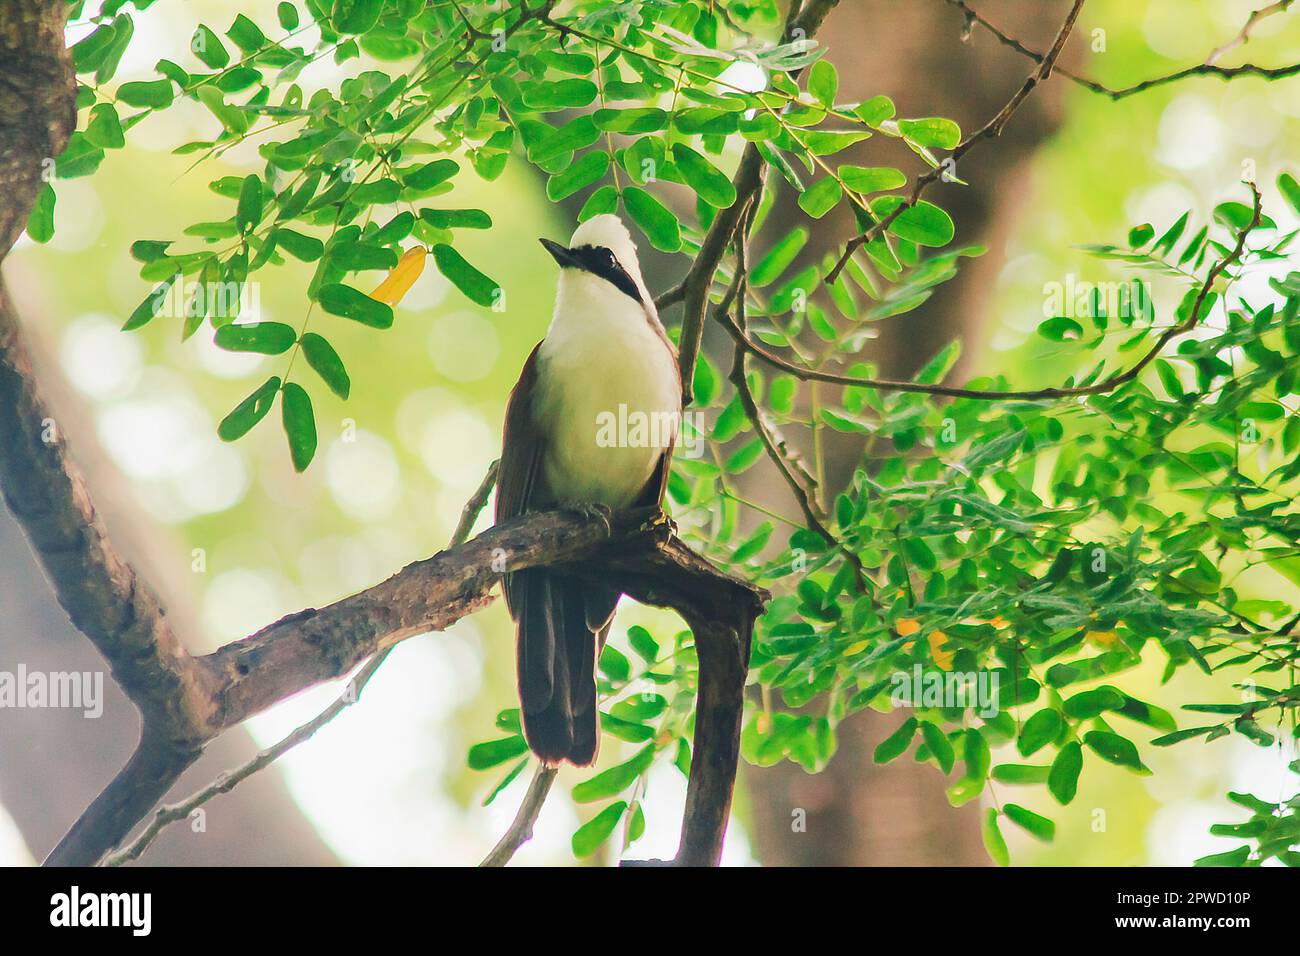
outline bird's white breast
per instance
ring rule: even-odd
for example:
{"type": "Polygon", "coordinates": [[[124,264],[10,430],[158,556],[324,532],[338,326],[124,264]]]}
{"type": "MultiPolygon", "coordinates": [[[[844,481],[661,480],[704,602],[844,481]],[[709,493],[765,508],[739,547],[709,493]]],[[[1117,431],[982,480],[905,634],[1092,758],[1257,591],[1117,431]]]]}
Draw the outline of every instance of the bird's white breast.
{"type": "Polygon", "coordinates": [[[539,367],[534,413],[545,438],[543,465],[547,484],[562,504],[601,504],[616,509],[628,506],[646,485],[662,453],[674,440],[680,417],[680,388],[673,354],[650,325],[641,305],[600,278],[568,269],[561,279],[555,317],[538,355],[539,367]]]}

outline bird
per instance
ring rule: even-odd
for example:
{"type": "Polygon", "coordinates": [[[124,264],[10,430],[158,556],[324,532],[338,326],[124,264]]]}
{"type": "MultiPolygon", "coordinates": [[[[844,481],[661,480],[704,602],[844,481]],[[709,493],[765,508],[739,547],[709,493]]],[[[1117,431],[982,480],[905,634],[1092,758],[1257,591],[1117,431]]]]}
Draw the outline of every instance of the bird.
{"type": "MultiPolygon", "coordinates": [[[[676,351],[666,334],[641,273],[635,243],[619,216],[602,213],[580,223],[567,246],[543,237],[540,241],[560,267],[554,314],[544,339],[531,351],[507,403],[495,506],[497,524],[530,512],[566,508],[588,514],[662,505],[682,413],[682,387],[676,351]]],[[[550,568],[529,568],[506,574],[503,585],[507,606],[516,624],[516,662],[523,731],[529,747],[545,765],[590,766],[596,759],[600,735],[594,670],[621,594],[614,588],[550,568]]]]}

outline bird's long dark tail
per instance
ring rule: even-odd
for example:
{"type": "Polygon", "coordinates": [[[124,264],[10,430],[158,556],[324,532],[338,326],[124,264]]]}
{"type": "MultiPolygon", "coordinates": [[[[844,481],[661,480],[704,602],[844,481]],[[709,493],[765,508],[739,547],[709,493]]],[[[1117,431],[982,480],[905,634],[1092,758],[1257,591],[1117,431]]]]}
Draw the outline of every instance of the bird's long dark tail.
{"type": "Polygon", "coordinates": [[[616,598],[577,579],[545,569],[530,569],[514,573],[511,584],[512,602],[518,626],[517,667],[524,733],[531,749],[546,763],[556,764],[565,761],[584,767],[594,762],[598,746],[598,724],[595,679],[595,658],[606,634],[616,598]]]}

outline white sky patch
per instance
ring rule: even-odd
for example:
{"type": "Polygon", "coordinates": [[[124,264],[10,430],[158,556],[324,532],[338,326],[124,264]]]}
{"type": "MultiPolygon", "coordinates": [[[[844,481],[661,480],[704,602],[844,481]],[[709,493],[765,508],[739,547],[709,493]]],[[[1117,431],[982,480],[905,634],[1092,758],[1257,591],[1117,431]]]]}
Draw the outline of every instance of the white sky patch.
{"type": "Polygon", "coordinates": [[[56,230],[47,247],[62,252],[78,252],[88,249],[98,241],[105,225],[105,212],[96,189],[87,180],[78,178],[65,180],[61,179],[53,183],[56,195],[55,220],[56,230]]]}
{"type": "Polygon", "coordinates": [[[400,501],[401,473],[392,447],[386,439],[367,431],[357,430],[351,441],[340,438],[330,443],[324,458],[325,478],[334,501],[343,512],[360,521],[374,521],[389,515],[400,501]]]}
{"type": "MultiPolygon", "coordinates": [[[[413,638],[399,645],[357,700],[309,741],[292,750],[278,761],[292,793],[331,846],[349,863],[376,865],[477,862],[496,840],[492,815],[474,806],[463,810],[443,792],[445,770],[464,760],[464,745],[454,733],[455,710],[479,693],[482,674],[478,629],[464,621],[445,633],[413,638]]],[[[347,682],[338,680],[300,694],[248,722],[251,732],[261,747],[274,743],[327,708],[343,691],[347,682]]]]}
{"type": "Polygon", "coordinates": [[[1223,124],[1216,113],[1214,104],[1195,94],[1184,94],[1171,101],[1162,113],[1158,126],[1155,159],[1173,169],[1184,172],[1208,166],[1219,160],[1226,134],[1223,124]]]}
{"type": "Polygon", "coordinates": [[[81,317],[70,324],[63,333],[60,350],[60,360],[67,379],[86,396],[101,401],[121,397],[133,390],[140,379],[143,358],[138,338],[121,332],[119,323],[102,314],[96,313],[81,317]]]}

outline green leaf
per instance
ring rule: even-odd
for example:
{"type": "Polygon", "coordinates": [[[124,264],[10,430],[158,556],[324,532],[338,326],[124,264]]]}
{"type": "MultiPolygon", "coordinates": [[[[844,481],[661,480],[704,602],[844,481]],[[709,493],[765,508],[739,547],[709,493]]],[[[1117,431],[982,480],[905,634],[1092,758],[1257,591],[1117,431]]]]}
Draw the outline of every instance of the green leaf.
{"type": "Polygon", "coordinates": [[[420,191],[430,190],[448,180],[459,170],[459,165],[452,159],[439,159],[423,165],[409,172],[404,171],[400,174],[404,185],[412,189],[420,191]]]}
{"type": "Polygon", "coordinates": [[[1091,731],[1084,735],[1084,743],[1107,762],[1131,769],[1142,775],[1149,775],[1150,771],[1140,760],[1136,747],[1132,742],[1114,733],[1103,731],[1091,731]]]}
{"type": "Polygon", "coordinates": [[[284,249],[300,261],[310,262],[318,260],[324,252],[324,245],[319,239],[305,235],[294,230],[286,228],[281,228],[274,230],[272,237],[277,246],[284,249]]]}
{"type": "Polygon", "coordinates": [[[171,288],[180,276],[180,272],[176,271],[168,278],[156,286],[132,313],[122,327],[122,331],[132,331],[145,325],[159,314],[166,304],[171,288]]]}
{"type": "Polygon", "coordinates": [[[574,855],[580,859],[594,854],[605,843],[622,817],[628,805],[625,801],[618,801],[608,807],[577,830],[572,837],[571,844],[574,855]]]}
{"type": "Polygon", "coordinates": [[[305,390],[294,382],[284,383],[282,390],[282,422],[289,446],[293,465],[296,471],[301,472],[305,470],[315,455],[317,444],[317,434],[311,402],[305,390]]]}
{"type": "MultiPolygon", "coordinates": [[[[901,238],[910,240],[926,246],[941,247],[951,242],[955,233],[955,227],[949,215],[939,207],[923,199],[899,214],[889,226],[889,232],[901,238]]],[[[906,201],[900,196],[882,196],[871,202],[871,209],[882,220],[906,201]]]]}
{"type": "Polygon", "coordinates": [[[466,228],[471,229],[489,229],[492,225],[491,217],[485,211],[477,209],[438,209],[426,208],[420,210],[420,218],[435,228],[444,229],[466,228]]]}
{"type": "Polygon", "coordinates": [[[1295,211],[1300,215],[1300,184],[1290,173],[1284,172],[1278,178],[1277,184],[1281,193],[1295,211]]]}
{"type": "Polygon", "coordinates": [[[921,721],[920,727],[925,743],[944,774],[951,772],[954,764],[954,751],[945,733],[940,727],[928,721],[921,721]]]}
{"type": "Polygon", "coordinates": [[[1009,853],[1004,839],[1000,831],[998,823],[999,814],[996,808],[990,807],[984,811],[981,826],[981,833],[984,845],[991,859],[999,866],[1008,866],[1010,862],[1009,853]]]}
{"type": "Polygon", "coordinates": [[[815,62],[810,70],[808,84],[809,92],[827,109],[833,108],[835,98],[838,88],[838,76],[834,65],[824,59],[815,62]]]}
{"type": "Polygon", "coordinates": [[[1003,812],[1010,820],[1038,839],[1045,842],[1052,842],[1055,835],[1055,823],[1051,820],[1016,804],[1008,803],[1003,806],[1003,812]]]}
{"type": "Polygon", "coordinates": [[[929,148],[953,149],[962,140],[959,126],[951,120],[943,118],[922,118],[920,119],[899,119],[898,124],[899,130],[905,137],[918,145],[929,148]]]}
{"type": "Polygon", "coordinates": [[[139,81],[124,83],[116,90],[116,99],[120,102],[133,106],[160,109],[170,105],[174,97],[171,81],[166,79],[150,81],[139,81]]]}
{"type": "Polygon", "coordinates": [[[456,250],[448,244],[435,244],[431,250],[439,271],[460,290],[470,300],[484,307],[492,307],[498,299],[499,287],[496,282],[481,272],[471,264],[456,250]]]}
{"type": "Polygon", "coordinates": [[[261,221],[263,207],[263,189],[261,180],[257,175],[251,174],[244,178],[237,203],[236,222],[241,232],[246,232],[261,221]]]}
{"type": "Polygon", "coordinates": [[[324,337],[312,332],[303,333],[300,344],[305,358],[309,366],[318,373],[332,391],[345,401],[350,393],[350,380],[343,363],[336,351],[324,337]]]}
{"type": "Polygon", "coordinates": [[[55,192],[49,183],[44,183],[38,192],[27,224],[27,232],[33,241],[39,243],[47,243],[54,235],[54,217],[56,198],[55,192]]]}
{"type": "Polygon", "coordinates": [[[645,234],[653,247],[665,252],[676,252],[681,248],[682,242],[680,227],[674,214],[649,192],[638,187],[628,186],[623,191],[623,200],[628,213],[645,234]]]}
{"type": "Polygon", "coordinates": [[[277,7],[277,18],[280,25],[285,31],[291,31],[297,28],[299,24],[299,15],[295,6],[291,3],[284,0],[284,2],[280,2],[277,7]]]}
{"type": "Polygon", "coordinates": [[[593,191],[589,196],[579,213],[578,222],[584,222],[597,215],[604,214],[611,214],[617,212],[619,193],[613,185],[605,185],[593,191]]]}
{"type": "Polygon", "coordinates": [[[364,33],[375,26],[383,9],[383,0],[335,0],[331,20],[334,27],[341,34],[357,34],[364,33]]]}
{"type": "Polygon", "coordinates": [[[878,95],[858,106],[854,111],[867,125],[877,129],[884,122],[895,117],[895,105],[889,97],[884,95],[878,95]]]}
{"type": "Polygon", "coordinates": [[[348,318],[374,328],[383,329],[391,328],[393,321],[393,311],[391,307],[349,286],[335,283],[322,286],[318,291],[317,298],[323,309],[331,314],[348,318]]]}
{"type": "Polygon", "coordinates": [[[628,630],[628,636],[629,644],[634,652],[649,664],[654,664],[658,659],[660,651],[658,644],[650,633],[643,627],[639,625],[633,625],[628,630]]]}
{"type": "Polygon", "coordinates": [[[219,70],[227,66],[230,61],[230,56],[217,34],[206,25],[200,24],[191,38],[191,50],[198,59],[210,68],[219,70]]]}
{"type": "Polygon", "coordinates": [[[873,756],[873,761],[878,764],[888,763],[901,755],[906,751],[919,727],[919,721],[914,717],[909,717],[891,734],[876,747],[873,756]]]}
{"type": "Polygon", "coordinates": [[[1059,714],[1056,710],[1048,708],[1039,711],[1028,718],[1022,728],[1017,743],[1018,749],[1022,756],[1028,757],[1058,737],[1063,723],[1059,714]]]}
{"type": "Polygon", "coordinates": [[[609,168],[610,160],[608,153],[601,150],[587,152],[581,159],[549,178],[546,189],[548,198],[553,202],[559,202],[602,178],[609,168]]]}
{"type": "Polygon", "coordinates": [[[1042,338],[1058,342],[1079,340],[1083,334],[1083,328],[1081,324],[1072,318],[1065,316],[1057,316],[1046,320],[1037,326],[1037,332],[1042,338]]]}
{"type": "Polygon", "coordinates": [[[1052,764],[1048,779],[1048,788],[1057,801],[1064,805],[1068,805],[1077,793],[1078,778],[1082,768],[1082,748],[1078,741],[1070,741],[1060,750],[1052,764]]]}
{"type": "Polygon", "coordinates": [[[225,102],[224,95],[220,89],[210,84],[199,88],[197,95],[206,108],[219,120],[225,129],[237,135],[241,135],[248,130],[250,123],[249,114],[225,102]]]}
{"type": "Polygon", "coordinates": [[[572,793],[573,800],[580,803],[603,799],[617,795],[635,782],[638,777],[648,769],[653,762],[655,751],[654,744],[648,744],[631,759],[574,786],[572,793]]]}
{"type": "Polygon", "coordinates": [[[865,167],[853,165],[844,165],[839,168],[839,173],[846,187],[858,193],[866,194],[899,188],[907,183],[907,178],[900,170],[890,167],[865,167]]]}
{"type": "Polygon", "coordinates": [[[1013,785],[1039,784],[1048,782],[1051,767],[1045,766],[1011,764],[999,764],[992,769],[991,778],[998,782],[1013,785]]]}
{"type": "Polygon", "coordinates": [[[718,208],[729,208],[736,201],[736,191],[730,180],[703,156],[684,144],[676,143],[672,149],[674,161],[689,186],[706,202],[718,208]]]}
{"type": "Polygon", "coordinates": [[[1210,855],[1196,859],[1193,864],[1194,867],[1241,867],[1248,861],[1250,854],[1250,845],[1244,845],[1230,851],[1210,855]]]}
{"type": "Polygon", "coordinates": [[[115,107],[110,103],[98,103],[91,109],[90,118],[85,133],[86,138],[97,147],[106,148],[122,148],[125,144],[123,129],[115,107]]]}
{"type": "Polygon", "coordinates": [[[467,763],[470,769],[478,771],[490,769],[527,752],[527,743],[520,734],[477,744],[471,747],[468,752],[467,763]]]}
{"type": "Polygon", "coordinates": [[[597,128],[604,131],[632,134],[641,134],[660,131],[668,126],[668,114],[661,108],[612,109],[600,109],[595,112],[593,119],[597,128]]]}
{"type": "Polygon", "coordinates": [[[566,109],[577,109],[590,105],[598,96],[598,86],[588,79],[572,78],[566,80],[531,83],[525,86],[523,96],[524,102],[529,108],[542,112],[548,112],[566,109]]]}
{"type": "Polygon", "coordinates": [[[798,203],[801,209],[811,217],[819,219],[824,216],[838,204],[843,194],[842,188],[837,180],[828,175],[807,189],[799,196],[798,203]]]}
{"type": "Polygon", "coordinates": [[[243,436],[265,416],[271,407],[282,383],[278,376],[272,376],[242,402],[221,421],[218,427],[218,435],[223,441],[232,442],[243,436]]]}
{"type": "Polygon", "coordinates": [[[797,227],[789,232],[766,252],[752,268],[749,277],[750,284],[756,288],[761,288],[778,279],[793,262],[805,245],[809,236],[808,230],[803,227],[797,227]]]}
{"type": "Polygon", "coordinates": [[[270,355],[281,354],[289,350],[297,339],[297,331],[292,327],[283,323],[269,322],[259,322],[247,324],[230,324],[223,326],[216,331],[214,338],[215,344],[220,348],[231,351],[252,352],[270,355]]]}

